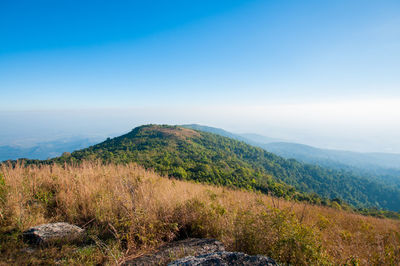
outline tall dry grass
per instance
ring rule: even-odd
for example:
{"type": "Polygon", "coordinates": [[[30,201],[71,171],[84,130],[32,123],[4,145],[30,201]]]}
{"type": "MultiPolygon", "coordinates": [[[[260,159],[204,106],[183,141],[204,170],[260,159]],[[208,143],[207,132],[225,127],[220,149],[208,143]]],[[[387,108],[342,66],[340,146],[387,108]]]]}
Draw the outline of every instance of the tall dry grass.
{"type": "MultiPolygon", "coordinates": [[[[125,165],[104,165],[86,162],[79,165],[15,167],[3,165],[0,170],[0,217],[1,233],[5,235],[14,232],[14,236],[32,226],[49,222],[66,221],[86,228],[92,241],[102,254],[101,262],[119,262],[127,258],[136,256],[165,242],[188,237],[212,237],[221,240],[229,250],[242,251],[253,254],[265,254],[283,263],[289,263],[297,265],[324,264],[399,265],[400,261],[400,223],[394,220],[373,218],[334,209],[281,200],[257,193],[230,190],[225,188],[180,181],[166,178],[133,164],[125,165]]],[[[4,237],[1,243],[1,251],[0,260],[11,262],[19,256],[18,250],[23,248],[22,242],[15,241],[16,245],[7,245],[13,237],[4,237]]],[[[72,261],[61,257],[65,263],[83,263],[80,257],[72,261]]],[[[95,257],[96,252],[84,250],[77,253],[95,257]]]]}

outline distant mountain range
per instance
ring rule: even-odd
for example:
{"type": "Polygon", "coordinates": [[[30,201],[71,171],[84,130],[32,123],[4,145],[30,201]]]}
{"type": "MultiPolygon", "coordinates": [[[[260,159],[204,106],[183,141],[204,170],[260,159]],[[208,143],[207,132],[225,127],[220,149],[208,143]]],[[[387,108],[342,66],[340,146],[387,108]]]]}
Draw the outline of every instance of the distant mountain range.
{"type": "Polygon", "coordinates": [[[43,160],[59,156],[64,152],[73,152],[73,151],[88,147],[99,142],[99,139],[79,138],[68,138],[70,139],[65,139],[39,143],[35,145],[30,147],[16,146],[0,146],[0,161],[11,160],[15,160],[21,158],[38,159],[43,160]]]}
{"type": "Polygon", "coordinates": [[[252,133],[242,134],[237,134],[229,132],[223,129],[212,127],[195,124],[189,124],[185,125],[182,125],[182,127],[208,132],[220,135],[226,137],[236,139],[236,140],[243,141],[249,144],[258,144],[276,142],[282,141],[283,140],[268,137],[252,133]]]}
{"type": "Polygon", "coordinates": [[[188,125],[182,125],[185,127],[212,133],[242,141],[252,145],[260,147],[268,151],[288,159],[294,159],[306,163],[315,164],[333,169],[350,171],[357,175],[363,176],[390,185],[400,188],[400,154],[380,153],[362,153],[347,151],[315,148],[311,146],[295,143],[285,142],[275,139],[255,134],[236,134],[217,128],[193,124],[188,125]]]}

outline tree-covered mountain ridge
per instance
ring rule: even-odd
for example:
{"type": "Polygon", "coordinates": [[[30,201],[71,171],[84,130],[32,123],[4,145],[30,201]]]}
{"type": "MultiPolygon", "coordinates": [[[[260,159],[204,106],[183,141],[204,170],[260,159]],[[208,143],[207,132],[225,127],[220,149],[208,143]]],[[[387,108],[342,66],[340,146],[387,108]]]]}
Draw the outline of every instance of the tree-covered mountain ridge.
{"type": "Polygon", "coordinates": [[[365,153],[340,150],[325,149],[297,143],[271,138],[256,134],[240,134],[232,133],[222,129],[218,128],[195,124],[182,125],[187,128],[204,131],[243,141],[251,145],[259,147],[287,159],[295,159],[298,161],[309,164],[315,164],[325,168],[337,170],[343,170],[349,172],[353,175],[376,182],[382,183],[386,186],[400,188],[400,154],[390,153],[365,153]]]}
{"type": "Polygon", "coordinates": [[[58,162],[75,162],[100,159],[105,162],[111,162],[122,163],[135,162],[148,168],[152,168],[159,173],[181,179],[256,190],[264,192],[270,192],[277,196],[302,198],[307,196],[310,201],[320,202],[321,198],[332,199],[341,199],[357,207],[374,207],[397,211],[400,210],[400,191],[380,184],[353,176],[346,172],[328,169],[319,166],[301,163],[292,159],[288,160],[257,147],[252,146],[240,141],[210,133],[178,126],[160,125],[145,125],[136,128],[126,134],[69,154],[46,161],[47,163],[58,162]]]}

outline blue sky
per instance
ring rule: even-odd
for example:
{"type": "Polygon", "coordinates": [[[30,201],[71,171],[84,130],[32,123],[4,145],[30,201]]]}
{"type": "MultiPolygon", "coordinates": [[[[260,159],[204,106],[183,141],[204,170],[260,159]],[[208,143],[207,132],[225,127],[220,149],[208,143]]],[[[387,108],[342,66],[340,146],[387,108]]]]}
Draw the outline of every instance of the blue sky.
{"type": "MultiPolygon", "coordinates": [[[[93,124],[91,131],[116,132],[126,130],[142,122],[176,123],[195,122],[222,127],[235,131],[250,131],[320,146],[361,150],[366,145],[372,145],[364,150],[394,151],[400,152],[400,145],[397,140],[400,129],[396,122],[400,119],[400,35],[400,1],[341,0],[333,1],[207,1],[0,1],[0,91],[1,95],[0,120],[14,130],[19,130],[36,119],[32,112],[40,112],[44,118],[36,122],[46,128],[46,118],[58,113],[81,114],[82,123],[88,125],[105,117],[110,128],[93,124]],[[355,146],[354,141],[365,135],[365,139],[355,146]]],[[[60,125],[69,120],[62,115],[56,119],[60,125]]],[[[71,125],[67,131],[79,133],[79,127],[71,125]]],[[[67,130],[64,124],[58,131],[67,130]]]]}

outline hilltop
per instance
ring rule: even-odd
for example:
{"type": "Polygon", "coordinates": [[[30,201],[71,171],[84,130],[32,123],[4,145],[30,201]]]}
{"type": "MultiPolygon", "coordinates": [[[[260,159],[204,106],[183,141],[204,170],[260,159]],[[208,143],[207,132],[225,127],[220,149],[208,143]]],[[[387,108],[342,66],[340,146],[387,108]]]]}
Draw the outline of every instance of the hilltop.
{"type": "Polygon", "coordinates": [[[325,199],[330,199],[340,204],[344,201],[358,207],[372,207],[383,208],[397,211],[400,210],[400,191],[377,183],[354,176],[346,172],[328,169],[314,165],[305,164],[294,160],[288,160],[268,152],[260,148],[252,146],[240,141],[210,133],[177,126],[157,125],[146,125],[134,129],[127,134],[103,142],[85,149],[47,161],[46,163],[78,162],[84,160],[101,160],[106,163],[127,163],[134,162],[157,171],[158,173],[184,180],[192,180],[207,183],[256,190],[287,198],[304,199],[314,203],[323,204],[330,203],[325,199]]]}

